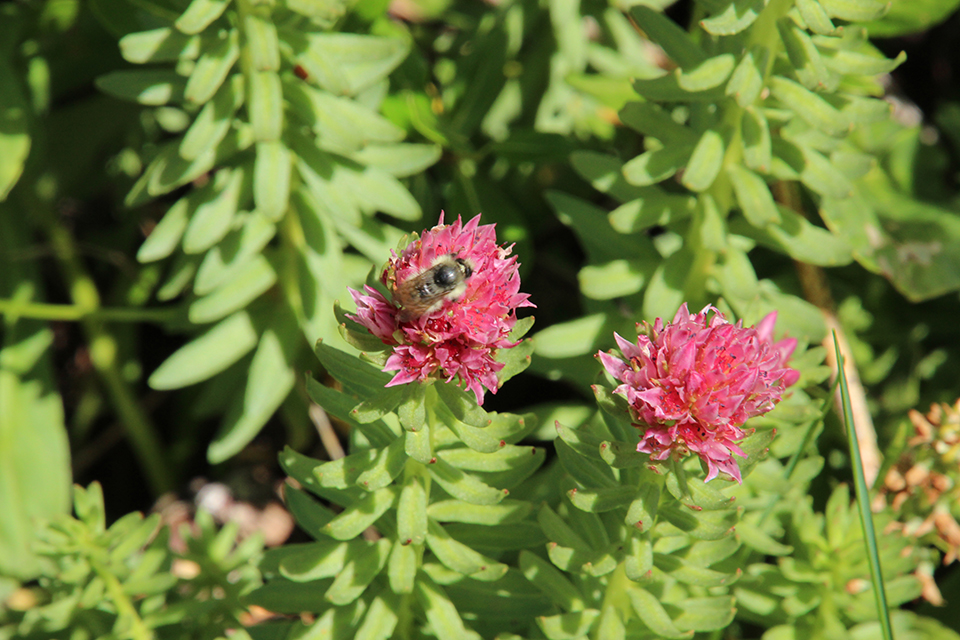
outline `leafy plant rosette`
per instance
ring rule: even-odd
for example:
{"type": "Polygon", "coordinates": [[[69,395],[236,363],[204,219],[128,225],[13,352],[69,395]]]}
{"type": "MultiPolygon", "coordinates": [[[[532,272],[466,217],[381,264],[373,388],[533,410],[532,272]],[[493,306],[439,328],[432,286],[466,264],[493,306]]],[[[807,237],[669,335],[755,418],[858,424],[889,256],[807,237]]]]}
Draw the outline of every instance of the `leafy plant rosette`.
{"type": "Polygon", "coordinates": [[[309,632],[359,638],[409,637],[414,628],[441,639],[493,637],[500,633],[541,633],[547,637],[683,637],[728,626],[736,613],[731,587],[742,575],[744,541],[752,551],[782,554],[787,548],[754,521],[741,522],[742,508],[712,480],[720,475],[738,480],[764,458],[775,431],[767,427],[746,438],[743,422],[771,410],[800,375],[786,364],[797,344],[792,339],[773,341],[774,313],[752,328],[730,323],[711,307],[693,315],[683,306],[670,324],[658,321],[633,343],[617,335],[622,355],[598,354],[606,370],[622,384],[614,389],[593,387],[603,413],[575,429],[557,423],[557,463],[540,470],[545,450],[516,444],[534,428],[531,418],[487,412],[480,407],[487,369],[448,368],[424,353],[461,347],[469,332],[457,333],[460,320],[495,300],[512,302],[482,326],[497,327],[482,353],[503,381],[528,361],[513,314],[527,297],[519,293],[515,261],[476,220],[433,228],[392,257],[376,286],[354,293],[357,314],[339,313],[345,338],[366,350],[359,359],[320,343],[316,352],[341,389],[307,382],[312,398],[349,428],[351,454],[323,464],[287,449],[280,461],[302,488],[287,487],[288,505],[314,542],[270,551],[263,567],[268,581],[251,600],[278,613],[318,612],[309,632]],[[389,293],[402,278],[417,274],[453,249],[479,267],[464,295],[428,315],[404,323],[389,293]],[[513,325],[508,344],[491,347],[513,325]],[[478,393],[470,394],[451,384],[455,379],[478,393]]]}
{"type": "Polygon", "coordinates": [[[12,597],[5,596],[0,613],[0,638],[130,638],[134,640],[173,638],[224,638],[228,632],[242,639],[243,597],[261,584],[256,566],[264,542],[259,534],[238,540],[239,525],[231,523],[218,530],[209,512],[198,510],[193,527],[180,527],[181,549],[171,548],[171,528],[163,524],[158,513],[145,517],[139,512],[128,513],[108,527],[103,492],[98,482],[87,487],[73,486],[74,518],[64,514],[38,527],[33,550],[44,559],[37,580],[20,588],[12,597]]]}
{"type": "MultiPolygon", "coordinates": [[[[543,543],[530,502],[509,498],[511,490],[535,472],[546,458],[544,449],[516,444],[535,428],[533,417],[485,411],[480,405],[486,391],[492,391],[528,365],[531,344],[521,341],[533,319],[516,320],[516,308],[531,305],[519,290],[518,264],[509,247],[497,246],[493,225],[479,225],[479,216],[467,223],[439,224],[411,242],[388,262],[381,281],[387,288],[429,267],[437,256],[456,252],[475,267],[462,296],[445,300],[436,311],[401,323],[398,308],[384,291],[369,286],[353,295],[359,309],[355,315],[336,309],[344,338],[365,350],[359,358],[320,342],[316,350],[320,361],[336,382],[336,388],[308,379],[307,387],[312,399],[349,431],[349,456],[324,463],[287,449],[281,456],[281,465],[300,487],[286,486],[287,503],[301,526],[315,541],[270,551],[262,567],[269,582],[252,597],[252,602],[281,613],[317,612],[310,633],[337,633],[336,637],[383,638],[424,627],[443,639],[480,638],[465,622],[472,612],[490,609],[498,616],[524,616],[542,597],[517,570],[501,560],[510,550],[543,543]],[[469,392],[451,383],[456,378],[469,392]]],[[[302,628],[304,622],[272,624],[302,628]]]]}
{"type": "Polygon", "coordinates": [[[244,394],[211,393],[224,420],[207,453],[210,461],[218,464],[242,450],[292,394],[306,343],[337,337],[329,307],[347,284],[361,283],[370,261],[378,261],[404,233],[396,227],[421,218],[421,207],[402,181],[432,165],[441,155],[438,145],[404,142],[408,132],[379,113],[389,93],[390,75],[410,55],[411,38],[400,22],[384,20],[379,28],[347,17],[346,3],[191,1],[178,13],[165,8],[144,19],[137,4],[116,3],[101,12],[108,27],[124,34],[119,41],[120,55],[133,66],[98,77],[97,86],[107,94],[148,108],[163,136],[128,154],[144,169],[124,201],[129,208],[167,199],[172,203],[141,245],[136,257],[142,264],[162,263],[167,274],[154,293],[160,303],[180,301],[188,329],[197,334],[155,370],[147,381],[156,390],[173,390],[199,384],[211,389],[233,376],[247,380],[244,394]],[[130,27],[144,23],[155,28],[127,33],[130,27]],[[343,32],[345,27],[379,34],[343,32]]]}
{"type": "Polygon", "coordinates": [[[763,530],[741,519],[744,509],[723,485],[722,479],[741,480],[764,459],[776,431],[770,428],[747,430],[744,423],[773,409],[800,374],[786,364],[797,344],[793,339],[772,340],[776,314],[769,314],[756,328],[730,323],[713,306],[691,314],[683,304],[672,321],[639,326],[643,331],[634,342],[615,334],[620,350],[596,354],[607,373],[620,384],[612,388],[598,383],[593,388],[601,414],[574,429],[558,422],[556,446],[564,494],[540,508],[538,520],[548,540],[546,558],[533,549],[521,553],[520,564],[525,575],[552,601],[557,610],[536,622],[547,638],[587,636],[602,638],[648,637],[689,638],[695,633],[727,628],[737,612],[731,586],[739,580],[747,556],[742,543],[770,548],[779,544],[763,530]],[[735,535],[743,524],[747,535],[735,535]]]}

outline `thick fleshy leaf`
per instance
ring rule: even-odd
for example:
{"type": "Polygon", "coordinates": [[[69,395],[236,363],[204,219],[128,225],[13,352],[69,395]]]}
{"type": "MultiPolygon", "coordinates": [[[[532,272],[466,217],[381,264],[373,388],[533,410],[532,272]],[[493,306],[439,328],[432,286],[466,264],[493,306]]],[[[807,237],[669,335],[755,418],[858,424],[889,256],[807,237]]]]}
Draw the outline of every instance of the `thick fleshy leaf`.
{"type": "Polygon", "coordinates": [[[508,566],[481,554],[451,537],[440,524],[431,519],[429,523],[429,534],[427,538],[427,544],[436,557],[447,567],[459,573],[481,581],[496,581],[503,577],[507,571],[508,566]]]}
{"type": "Polygon", "coordinates": [[[656,597],[649,592],[637,586],[633,585],[627,589],[627,594],[636,613],[644,624],[658,636],[668,638],[681,638],[692,637],[693,631],[685,632],[677,628],[670,616],[656,597]]]}
{"type": "Polygon", "coordinates": [[[733,620],[737,610],[735,605],[736,599],[732,596],[720,596],[714,597],[690,598],[678,604],[682,612],[672,621],[677,629],[702,632],[719,630],[727,628],[733,620]]]}
{"type": "Polygon", "coordinates": [[[423,464],[430,464],[436,462],[431,434],[432,428],[428,423],[417,431],[407,431],[404,440],[405,451],[408,456],[423,464]]]}
{"type": "Polygon", "coordinates": [[[179,245],[190,218],[191,210],[189,199],[184,197],[171,206],[150,233],[138,251],[137,256],[138,262],[147,263],[163,259],[170,256],[179,245]]]}
{"type": "Polygon", "coordinates": [[[752,524],[743,519],[737,526],[737,537],[747,546],[766,555],[777,556],[790,555],[793,551],[793,547],[779,542],[761,528],[752,524]]]}
{"type": "Polygon", "coordinates": [[[786,78],[775,76],[770,79],[771,93],[779,100],[784,107],[791,110],[799,117],[814,127],[830,135],[840,136],[849,132],[851,128],[849,120],[829,102],[795,82],[786,78]]]}
{"type": "Polygon", "coordinates": [[[179,146],[179,153],[185,160],[195,160],[211,148],[216,147],[228,132],[233,120],[233,116],[243,103],[245,96],[245,83],[242,75],[234,73],[220,88],[211,100],[204,105],[183,137],[179,146]]]}
{"type": "Polygon", "coordinates": [[[380,538],[351,561],[346,563],[343,568],[336,576],[332,584],[323,596],[335,605],[342,606],[349,604],[357,599],[377,576],[387,563],[392,543],[388,538],[380,538]]]}
{"type": "Polygon", "coordinates": [[[772,223],[780,222],[780,215],[771,193],[766,183],[759,175],[739,166],[733,165],[728,167],[727,171],[742,212],[749,223],[754,226],[761,229],[772,223]]]}
{"type": "Polygon", "coordinates": [[[625,574],[631,581],[639,582],[651,576],[653,567],[653,548],[649,536],[642,535],[637,531],[630,538],[625,551],[624,566],[625,574]]]}
{"type": "Polygon", "coordinates": [[[732,54],[721,54],[705,61],[690,70],[681,70],[677,75],[677,84],[683,90],[691,92],[701,92],[719,87],[727,80],[734,68],[736,61],[732,54]]]}
{"type": "Polygon", "coordinates": [[[881,0],[821,0],[822,5],[831,17],[854,22],[864,22],[878,19],[886,12],[890,4],[881,0]]]}
{"type": "Polygon", "coordinates": [[[277,221],[282,218],[287,209],[289,199],[292,169],[292,156],[290,151],[280,140],[271,142],[258,142],[256,146],[256,158],[253,179],[253,195],[257,211],[273,221],[277,221]]]}
{"type": "Polygon", "coordinates": [[[586,603],[581,593],[562,572],[558,571],[555,567],[537,555],[527,550],[522,550],[519,556],[520,569],[526,578],[552,600],[557,606],[566,611],[582,610],[586,603]]]}
{"type": "Polygon", "coordinates": [[[816,0],[797,0],[796,5],[799,12],[804,21],[813,33],[820,35],[831,35],[836,32],[836,28],[821,3],[816,0]]]}
{"type": "Polygon", "coordinates": [[[924,32],[941,22],[954,13],[960,4],[960,0],[892,0],[889,4],[889,11],[881,18],[865,25],[871,37],[877,37],[881,38],[899,36],[924,32]]]}
{"type": "Polygon", "coordinates": [[[235,404],[227,414],[219,432],[208,448],[208,459],[213,463],[218,463],[237,453],[252,440],[285,399],[293,387],[295,380],[294,362],[298,351],[300,338],[293,316],[289,314],[277,314],[261,336],[258,346],[252,360],[242,401],[235,404]]]}
{"type": "Polygon", "coordinates": [[[785,207],[779,207],[781,220],[766,227],[762,230],[738,229],[745,235],[755,239],[762,244],[780,251],[799,261],[822,266],[841,266],[849,263],[853,260],[852,248],[846,239],[820,227],[814,225],[801,215],[785,207]]]}
{"type": "Polygon", "coordinates": [[[395,544],[392,549],[387,568],[387,573],[391,591],[397,594],[408,594],[413,592],[414,587],[420,562],[417,548],[411,545],[395,544]]]}
{"type": "Polygon", "coordinates": [[[765,0],[730,0],[723,9],[712,12],[711,16],[701,21],[700,26],[710,34],[720,36],[734,35],[744,30],[754,22],[765,5],[765,0]]]}
{"type": "Polygon", "coordinates": [[[876,52],[871,55],[859,52],[840,49],[824,59],[826,65],[838,73],[875,76],[891,72],[906,60],[907,55],[903,51],[893,59],[889,59],[876,52]]]}
{"type": "Polygon", "coordinates": [[[650,101],[677,102],[697,102],[714,103],[722,100],[725,94],[724,88],[721,84],[705,90],[693,91],[682,88],[680,81],[680,70],[678,69],[673,72],[653,79],[638,79],[633,82],[633,89],[644,98],[650,101]]]}
{"type": "Polygon", "coordinates": [[[636,488],[629,486],[617,486],[608,488],[594,489],[572,489],[567,492],[567,496],[573,505],[582,510],[597,513],[608,511],[630,504],[636,493],[636,488]]]}
{"type": "Polygon", "coordinates": [[[818,151],[808,147],[802,147],[801,152],[805,163],[800,176],[802,183],[812,190],[824,196],[839,198],[851,197],[854,193],[854,188],[852,184],[843,174],[834,167],[831,161],[818,151]]]}
{"type": "Polygon", "coordinates": [[[473,633],[468,633],[455,605],[451,601],[441,587],[426,575],[418,576],[414,590],[417,600],[422,608],[438,640],[472,640],[480,637],[473,633]]]}
{"type": "Polygon", "coordinates": [[[636,186],[646,186],[653,185],[669,178],[686,165],[695,147],[686,145],[673,145],[645,152],[627,162],[623,167],[623,175],[627,182],[636,186]]]}
{"type": "Polygon", "coordinates": [[[523,519],[530,513],[532,506],[530,502],[506,499],[495,505],[475,505],[456,500],[449,499],[432,502],[428,508],[428,516],[440,522],[455,522],[488,526],[510,523],[523,519]]]}
{"type": "Polygon", "coordinates": [[[350,158],[363,165],[372,166],[398,178],[413,176],[420,173],[434,164],[441,158],[442,150],[440,146],[429,144],[368,144],[363,148],[351,154],[350,158]]]}
{"type": "Polygon", "coordinates": [[[275,72],[269,71],[260,71],[249,74],[248,79],[249,84],[247,104],[247,109],[255,140],[259,142],[278,142],[283,129],[284,119],[284,103],[282,86],[279,75],[275,72]]]}
{"type": "Polygon", "coordinates": [[[545,455],[545,450],[534,447],[503,444],[498,451],[491,453],[481,453],[466,447],[444,449],[439,452],[439,457],[458,469],[475,474],[488,484],[508,488],[515,486],[535,472],[543,462],[545,455]]]}
{"type": "Polygon", "coordinates": [[[230,0],[192,0],[185,12],[176,20],[175,27],[185,34],[196,34],[201,32],[222,14],[230,3],[230,0]]]}
{"type": "Polygon", "coordinates": [[[192,302],[188,309],[188,316],[192,323],[202,324],[216,321],[234,312],[244,308],[268,290],[276,283],[277,275],[269,261],[261,255],[257,255],[239,269],[234,279],[227,282],[207,295],[192,302]]]}
{"type": "Polygon", "coordinates": [[[428,468],[433,479],[450,495],[471,504],[484,505],[498,504],[507,495],[507,491],[495,488],[481,481],[475,476],[464,472],[441,458],[437,458],[428,468]]]}
{"type": "MultiPolygon", "coordinates": [[[[266,608],[270,611],[295,615],[316,608],[316,604],[323,601],[324,593],[331,583],[330,579],[308,582],[295,582],[279,578],[275,578],[244,597],[246,603],[266,608]]],[[[349,618],[347,608],[336,608],[328,610],[328,614],[339,613],[341,618],[349,618]]],[[[330,615],[320,618],[314,626],[322,626],[327,617],[334,617],[330,615]]]]}
{"type": "Polygon", "coordinates": [[[670,58],[684,69],[691,69],[696,67],[706,60],[707,56],[690,35],[664,14],[656,11],[646,6],[634,6],[630,11],[630,15],[644,32],[650,40],[661,46],[670,58]]]}
{"type": "Polygon", "coordinates": [[[405,59],[409,51],[408,42],[398,39],[347,33],[313,33],[305,35],[294,30],[282,30],[281,38],[296,50],[296,62],[304,68],[310,80],[335,95],[354,95],[382,80],[405,59]]]}
{"type": "Polygon", "coordinates": [[[956,250],[960,229],[953,215],[936,206],[923,204],[896,191],[887,177],[877,169],[865,178],[869,187],[856,197],[847,199],[831,198],[824,200],[823,209],[824,220],[832,231],[850,239],[859,262],[868,269],[883,274],[910,300],[918,301],[928,299],[960,288],[957,265],[960,259],[956,250]]]}
{"type": "Polygon", "coordinates": [[[620,120],[626,125],[645,135],[651,136],[667,144],[673,144],[682,143],[692,145],[698,140],[696,132],[692,129],[675,121],[672,115],[661,107],[653,103],[635,101],[626,105],[619,113],[620,120]]]}
{"type": "Polygon", "coordinates": [[[325,538],[316,542],[299,545],[288,545],[289,553],[280,560],[279,567],[279,574],[292,581],[302,582],[334,577],[341,571],[348,560],[356,557],[365,545],[360,541],[341,542],[325,538]]]}
{"type": "Polygon", "coordinates": [[[396,438],[390,445],[378,451],[371,463],[356,476],[355,485],[370,492],[387,486],[400,475],[404,468],[407,458],[402,438],[396,438]]]}
{"type": "Polygon", "coordinates": [[[387,640],[391,638],[403,612],[403,603],[397,594],[384,590],[375,597],[367,609],[363,622],[357,631],[354,640],[387,640]]]}
{"type": "Polygon", "coordinates": [[[741,107],[745,108],[754,103],[760,95],[764,85],[765,68],[769,53],[766,49],[756,47],[747,51],[735,68],[725,89],[726,95],[733,96],[741,107]]]}
{"type": "Polygon", "coordinates": [[[402,220],[410,221],[420,219],[422,212],[419,204],[401,182],[393,176],[373,166],[366,167],[361,170],[351,166],[341,165],[334,174],[330,185],[332,189],[346,191],[363,213],[370,215],[381,212],[402,220]]]}
{"type": "Polygon", "coordinates": [[[659,513],[660,526],[665,525],[665,529],[675,528],[699,540],[717,540],[732,534],[737,521],[736,512],[732,510],[702,511],[696,512],[692,509],[676,502],[660,504],[659,513]]]}
{"type": "Polygon", "coordinates": [[[401,544],[409,544],[422,545],[427,536],[428,525],[427,506],[429,499],[425,486],[424,478],[416,474],[411,474],[405,481],[401,490],[397,508],[397,538],[401,544]]]}
{"type": "Polygon", "coordinates": [[[541,617],[535,620],[548,640],[576,640],[587,637],[591,630],[597,622],[600,616],[600,611],[590,608],[568,613],[541,617]]]}
{"type": "Polygon", "coordinates": [[[349,540],[359,535],[366,529],[373,524],[389,509],[395,504],[399,491],[394,487],[388,487],[367,494],[362,498],[347,507],[325,526],[322,532],[338,540],[349,540]]]}
{"type": "Polygon", "coordinates": [[[761,110],[748,106],[744,110],[741,120],[741,134],[744,160],[747,166],[762,173],[769,173],[771,168],[772,160],[771,138],[768,123],[761,110]]]}
{"type": "Polygon", "coordinates": [[[210,189],[198,195],[183,237],[183,248],[185,253],[190,254],[202,253],[224,238],[232,226],[243,191],[245,174],[244,169],[238,168],[233,170],[227,169],[219,172],[215,178],[210,189]]]}
{"type": "Polygon", "coordinates": [[[599,446],[600,456],[606,463],[615,468],[630,468],[643,466],[649,463],[649,455],[638,452],[635,445],[619,442],[602,441],[599,446]]]}
{"type": "Polygon", "coordinates": [[[247,50],[249,51],[252,65],[255,71],[278,71],[280,67],[280,58],[278,38],[276,28],[267,12],[259,13],[249,12],[244,17],[243,26],[247,50]]]}
{"type": "Polygon", "coordinates": [[[592,185],[596,189],[613,197],[622,202],[630,201],[643,195],[643,190],[627,183],[622,173],[623,162],[617,157],[592,151],[574,151],[570,157],[570,161],[575,171],[592,185]]]}
{"type": "Polygon", "coordinates": [[[610,213],[608,218],[613,229],[621,233],[635,233],[656,226],[665,226],[672,222],[678,222],[690,216],[695,209],[696,199],[690,196],[672,194],[658,187],[647,187],[641,197],[625,203],[610,213]]]}
{"type": "Polygon", "coordinates": [[[354,355],[347,354],[323,342],[318,342],[315,348],[315,352],[323,366],[343,385],[344,391],[362,398],[371,397],[383,392],[385,384],[393,377],[354,355]]]}
{"type": "Polygon", "coordinates": [[[193,104],[203,104],[210,100],[219,89],[239,57],[240,53],[239,33],[234,29],[219,36],[219,42],[213,46],[208,46],[197,62],[186,84],[184,91],[184,97],[193,104]]]}
{"type": "Polygon", "coordinates": [[[257,212],[239,214],[236,219],[234,229],[221,241],[206,253],[197,271],[193,289],[196,294],[202,296],[207,294],[239,274],[242,267],[260,253],[276,233],[276,227],[257,212]]]}
{"type": "Polygon", "coordinates": [[[503,441],[498,438],[486,428],[480,428],[466,423],[457,418],[449,407],[446,402],[440,402],[433,408],[440,423],[454,432],[461,441],[473,450],[484,453],[491,453],[500,449],[503,445],[503,441]]]}
{"type": "MultiPolygon", "coordinates": [[[[608,212],[592,203],[559,191],[548,191],[546,195],[548,201],[556,212],[559,219],[574,230],[588,254],[591,263],[600,263],[629,256],[650,256],[656,251],[648,238],[641,235],[625,235],[614,230],[608,221],[608,212]]],[[[647,192],[638,190],[635,195],[641,197],[647,192]]]]}
{"type": "MultiPolygon", "coordinates": [[[[284,95],[296,109],[297,116],[307,122],[318,136],[317,142],[321,149],[334,153],[346,154],[359,152],[370,143],[388,144],[396,143],[403,139],[404,131],[385,118],[354,99],[334,95],[301,82],[288,81],[284,86],[284,95]]],[[[393,150],[403,150],[403,145],[394,145],[393,150]]]]}
{"type": "Polygon", "coordinates": [[[125,204],[131,208],[144,204],[154,197],[165,194],[196,179],[209,171],[215,166],[223,163],[254,143],[250,127],[238,127],[228,132],[216,147],[207,149],[194,159],[188,160],[180,156],[177,143],[166,143],[152,160],[125,200],[125,204]]]}
{"type": "Polygon", "coordinates": [[[580,485],[592,490],[615,487],[617,480],[611,468],[598,457],[589,458],[579,454],[568,444],[559,439],[555,441],[555,446],[560,463],[570,476],[580,485]]]}
{"type": "Polygon", "coordinates": [[[201,48],[201,42],[199,37],[186,35],[182,32],[166,27],[128,34],[119,40],[121,54],[127,61],[138,64],[174,61],[181,58],[186,59],[195,59],[199,56],[201,48]]]}
{"type": "Polygon", "coordinates": [[[722,167],[725,151],[725,143],[723,135],[719,132],[714,130],[706,130],[692,151],[681,179],[681,183],[690,190],[700,192],[707,190],[713,183],[722,167]]]}
{"type": "Polygon", "coordinates": [[[150,376],[148,383],[154,389],[176,389],[198,383],[219,373],[244,356],[256,346],[258,337],[248,314],[244,311],[240,311],[223,320],[203,334],[175,352],[150,376]]]}
{"type": "Polygon", "coordinates": [[[637,260],[615,260],[602,265],[584,267],[577,276],[581,290],[585,296],[598,300],[606,300],[630,295],[640,291],[649,277],[649,272],[652,271],[651,265],[647,265],[637,260]]]}
{"type": "Polygon", "coordinates": [[[777,26],[786,51],[793,68],[793,73],[803,86],[812,91],[822,90],[831,91],[836,89],[840,79],[839,75],[827,66],[819,50],[813,42],[807,31],[788,21],[780,21],[777,26]]]}
{"type": "Polygon", "coordinates": [[[660,499],[660,490],[657,484],[650,482],[645,482],[640,486],[628,508],[624,521],[629,526],[641,533],[649,531],[656,521],[660,499]]]}
{"type": "Polygon", "coordinates": [[[693,263],[693,257],[684,247],[669,256],[657,269],[644,292],[643,314],[651,322],[657,318],[671,317],[686,299],[685,290],[687,275],[693,263]]]}
{"type": "Polygon", "coordinates": [[[138,69],[126,71],[115,71],[97,78],[96,82],[97,88],[106,93],[125,100],[134,101],[147,106],[157,106],[182,101],[186,83],[183,77],[172,71],[156,69],[138,69]]]}

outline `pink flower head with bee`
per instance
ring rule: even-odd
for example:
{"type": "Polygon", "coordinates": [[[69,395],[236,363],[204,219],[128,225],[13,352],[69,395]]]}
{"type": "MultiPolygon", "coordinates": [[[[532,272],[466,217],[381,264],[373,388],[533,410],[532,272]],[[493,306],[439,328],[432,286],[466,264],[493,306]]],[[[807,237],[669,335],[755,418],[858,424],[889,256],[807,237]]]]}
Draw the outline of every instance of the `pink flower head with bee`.
{"type": "Polygon", "coordinates": [[[776,312],[769,313],[756,327],[743,328],[742,321],[731,325],[717,309],[709,305],[697,314],[691,314],[684,303],[671,323],[664,324],[660,318],[632,343],[615,333],[622,358],[613,352],[597,354],[606,371],[621,383],[614,391],[625,398],[630,406],[631,416],[643,431],[637,450],[661,461],[672,455],[697,454],[708,465],[707,482],[723,472],[741,482],[741,473],[734,456],[746,457],[737,443],[747,435],[743,428],[745,420],[769,412],[780,401],[785,390],[799,379],[799,373],[785,365],[797,345],[795,339],[772,340],[776,312]]]}
{"type": "Polygon", "coordinates": [[[512,246],[502,247],[496,243],[495,225],[480,225],[479,214],[464,225],[459,217],[451,225],[444,224],[442,212],[438,224],[408,245],[399,255],[393,254],[380,277],[392,300],[368,285],[363,292],[349,290],[357,306],[357,314],[349,316],[394,349],[383,370],[397,372],[387,387],[437,377],[464,382],[482,405],[485,389],[495,394],[499,385],[496,373],[505,366],[495,359],[498,349],[516,346],[508,337],[516,322],[516,309],[533,306],[527,294],[521,293],[517,257],[511,255],[512,246]]]}

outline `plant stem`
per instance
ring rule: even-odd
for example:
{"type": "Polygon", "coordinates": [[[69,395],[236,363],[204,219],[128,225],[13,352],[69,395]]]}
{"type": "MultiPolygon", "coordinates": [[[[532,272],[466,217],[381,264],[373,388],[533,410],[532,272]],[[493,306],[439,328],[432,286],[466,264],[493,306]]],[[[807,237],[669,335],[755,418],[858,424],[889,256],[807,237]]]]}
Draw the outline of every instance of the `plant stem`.
{"type": "Polygon", "coordinates": [[[122,307],[118,308],[102,307],[87,309],[75,304],[56,304],[16,300],[18,299],[0,299],[0,315],[48,321],[79,321],[88,319],[106,322],[151,322],[162,323],[175,320],[181,316],[180,309],[168,308],[160,308],[146,309],[134,307],[122,307]]]}
{"type": "Polygon", "coordinates": [[[104,583],[110,598],[116,607],[119,620],[128,620],[131,626],[127,631],[133,640],[152,640],[155,636],[145,624],[123,589],[117,577],[98,561],[88,557],[91,566],[104,583]]]}
{"type": "MultiPolygon", "coordinates": [[[[87,339],[91,362],[103,381],[109,396],[143,469],[152,491],[156,496],[173,489],[174,483],[162,444],[151,422],[140,406],[133,391],[122,373],[118,356],[119,346],[113,335],[105,329],[99,292],[79,257],[73,238],[68,231],[57,223],[48,207],[41,203],[33,202],[32,212],[40,221],[48,237],[55,257],[60,265],[73,305],[68,308],[75,308],[87,339]]],[[[45,305],[53,308],[60,305],[45,305]]]]}

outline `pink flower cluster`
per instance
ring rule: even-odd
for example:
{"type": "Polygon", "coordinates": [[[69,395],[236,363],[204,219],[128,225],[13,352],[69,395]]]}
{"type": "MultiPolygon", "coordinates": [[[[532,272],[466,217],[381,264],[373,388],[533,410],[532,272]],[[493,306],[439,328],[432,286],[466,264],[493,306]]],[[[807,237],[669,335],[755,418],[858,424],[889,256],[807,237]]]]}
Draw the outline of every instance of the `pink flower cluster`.
{"type": "Polygon", "coordinates": [[[357,313],[351,317],[388,345],[395,346],[383,370],[397,372],[387,387],[439,376],[449,381],[458,378],[475,394],[479,405],[483,402],[484,388],[495,394],[499,385],[496,373],[505,366],[494,359],[498,349],[516,346],[507,338],[516,323],[516,308],[536,306],[521,292],[517,256],[510,256],[512,246],[502,247],[497,245],[494,225],[480,225],[479,214],[464,225],[459,217],[453,224],[445,225],[442,212],[438,224],[391,258],[381,276],[381,281],[392,295],[392,301],[368,285],[363,293],[349,290],[357,306],[357,313]],[[460,295],[442,297],[436,308],[419,315],[401,313],[398,297],[405,283],[435,267],[440,259],[454,256],[470,267],[470,275],[464,279],[465,288],[460,295]]]}
{"type": "Polygon", "coordinates": [[[746,436],[743,426],[747,419],[769,412],[780,400],[785,389],[797,381],[799,373],[785,365],[797,345],[794,339],[771,341],[777,312],[770,313],[756,327],[744,328],[741,322],[730,324],[716,308],[708,305],[698,314],[690,314],[685,303],[678,311],[672,323],[664,324],[660,318],[634,343],[614,334],[624,359],[611,352],[597,354],[605,369],[621,383],[614,391],[628,400],[632,417],[644,431],[637,449],[661,461],[673,454],[696,453],[708,466],[707,482],[723,471],[741,483],[740,470],[733,456],[746,457],[737,443],[746,436]]]}

